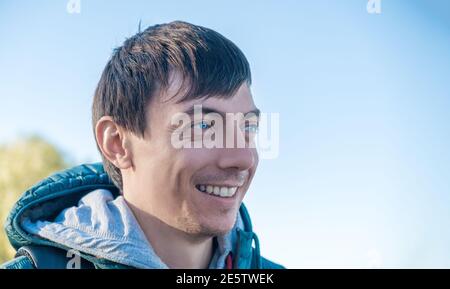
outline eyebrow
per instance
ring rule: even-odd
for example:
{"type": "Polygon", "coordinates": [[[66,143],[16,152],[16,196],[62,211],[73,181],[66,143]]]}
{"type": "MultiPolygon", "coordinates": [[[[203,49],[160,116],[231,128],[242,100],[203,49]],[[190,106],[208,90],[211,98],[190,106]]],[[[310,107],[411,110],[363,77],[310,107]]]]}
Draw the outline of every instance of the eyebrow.
{"type": "MultiPolygon", "coordinates": [[[[202,105],[201,112],[202,114],[215,113],[219,114],[224,117],[226,117],[225,116],[227,112],[220,111],[216,109],[212,108],[206,107],[202,105]]],[[[244,113],[243,112],[244,116],[248,114],[253,114],[257,116],[259,118],[261,111],[257,108],[254,109],[244,113]]],[[[183,112],[190,115],[194,115],[195,113],[195,109],[193,105],[192,107],[185,111],[183,112]]]]}

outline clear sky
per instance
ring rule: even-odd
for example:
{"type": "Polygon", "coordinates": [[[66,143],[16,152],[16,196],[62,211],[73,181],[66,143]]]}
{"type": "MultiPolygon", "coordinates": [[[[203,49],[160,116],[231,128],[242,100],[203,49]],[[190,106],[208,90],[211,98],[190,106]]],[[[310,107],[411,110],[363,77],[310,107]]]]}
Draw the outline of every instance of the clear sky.
{"type": "Polygon", "coordinates": [[[263,160],[246,199],[264,255],[290,267],[450,267],[450,0],[381,0],[381,14],[369,14],[366,9],[367,0],[264,1],[260,0],[198,1],[114,1],[82,0],[80,13],[67,13],[67,0],[29,1],[0,1],[0,142],[6,142],[24,134],[35,133],[43,135],[78,162],[99,160],[91,130],[90,109],[92,95],[101,72],[113,49],[138,30],[139,20],[142,27],[175,20],[182,20],[215,29],[236,43],[252,63],[254,100],[262,111],[280,113],[280,156],[273,160],[263,160]]]}

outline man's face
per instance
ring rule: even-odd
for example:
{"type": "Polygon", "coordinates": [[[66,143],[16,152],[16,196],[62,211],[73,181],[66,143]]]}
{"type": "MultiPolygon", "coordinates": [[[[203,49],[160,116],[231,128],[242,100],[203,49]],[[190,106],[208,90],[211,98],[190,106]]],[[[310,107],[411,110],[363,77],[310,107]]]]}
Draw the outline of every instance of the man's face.
{"type": "Polygon", "coordinates": [[[197,142],[203,135],[210,129],[208,118],[204,113],[200,122],[191,115],[188,122],[175,126],[173,120],[177,113],[189,111],[196,105],[222,113],[245,113],[256,110],[248,84],[243,84],[234,96],[224,99],[213,97],[202,99],[185,101],[177,103],[176,91],[180,84],[180,78],[175,78],[167,91],[152,99],[148,106],[147,115],[147,128],[145,138],[131,137],[131,150],[133,169],[122,172],[124,185],[124,195],[126,200],[141,211],[153,216],[170,226],[189,233],[210,236],[227,233],[233,226],[241,203],[254,175],[258,162],[257,149],[248,147],[254,136],[248,131],[246,126],[249,122],[230,124],[224,118],[223,133],[224,142],[232,134],[237,144],[239,138],[247,144],[245,148],[231,148],[227,145],[221,148],[176,148],[172,141],[174,133],[192,128],[192,133],[185,133],[179,137],[186,144],[197,142]],[[234,126],[234,132],[229,128],[234,126]]]}

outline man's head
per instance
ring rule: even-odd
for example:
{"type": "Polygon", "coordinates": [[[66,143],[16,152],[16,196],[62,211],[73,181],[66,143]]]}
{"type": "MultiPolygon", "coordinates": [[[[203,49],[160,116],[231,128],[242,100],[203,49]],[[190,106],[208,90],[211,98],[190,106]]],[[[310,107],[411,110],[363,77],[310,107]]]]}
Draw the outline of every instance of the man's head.
{"type": "MultiPolygon", "coordinates": [[[[123,193],[126,200],[137,209],[155,217],[170,226],[188,233],[204,235],[214,235],[227,232],[233,226],[238,209],[254,175],[258,161],[256,149],[250,146],[235,148],[176,148],[172,142],[174,133],[182,132],[177,138],[186,143],[194,143],[211,130],[220,128],[204,114],[200,121],[192,115],[193,107],[200,104],[205,111],[213,111],[221,115],[228,113],[244,113],[257,111],[250,91],[251,77],[249,65],[243,53],[232,42],[213,30],[183,22],[176,22],[153,26],[126,40],[122,46],[116,49],[104,70],[94,96],[93,111],[93,125],[98,147],[102,155],[104,166],[114,183],[123,193]],[[174,122],[174,116],[185,111],[189,122],[174,122]]],[[[247,130],[251,121],[244,118],[242,122],[237,121],[236,132],[229,129],[229,124],[224,125],[225,139],[230,137],[230,130],[234,139],[248,144],[253,142],[252,132],[247,130]]]]}

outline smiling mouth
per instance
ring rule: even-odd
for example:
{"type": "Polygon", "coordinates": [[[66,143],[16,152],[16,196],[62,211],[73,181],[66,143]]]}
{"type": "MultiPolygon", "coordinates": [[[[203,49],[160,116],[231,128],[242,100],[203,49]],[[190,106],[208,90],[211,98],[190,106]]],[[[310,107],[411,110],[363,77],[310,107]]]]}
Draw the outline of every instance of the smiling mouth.
{"type": "Polygon", "coordinates": [[[225,198],[229,198],[233,197],[236,193],[239,187],[235,186],[236,187],[225,186],[221,186],[204,184],[200,184],[195,186],[197,190],[198,190],[203,193],[208,194],[219,197],[225,198]]]}

